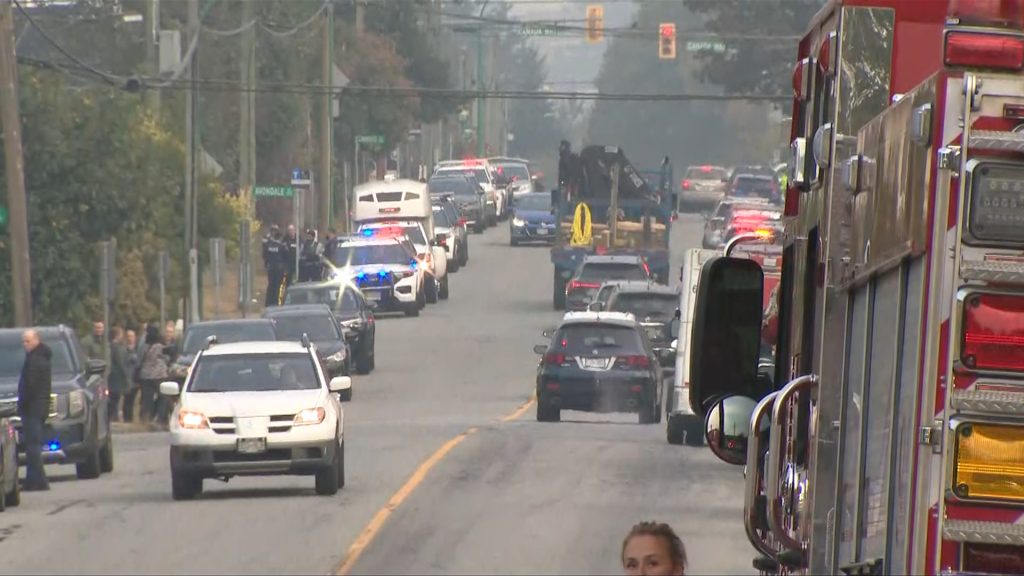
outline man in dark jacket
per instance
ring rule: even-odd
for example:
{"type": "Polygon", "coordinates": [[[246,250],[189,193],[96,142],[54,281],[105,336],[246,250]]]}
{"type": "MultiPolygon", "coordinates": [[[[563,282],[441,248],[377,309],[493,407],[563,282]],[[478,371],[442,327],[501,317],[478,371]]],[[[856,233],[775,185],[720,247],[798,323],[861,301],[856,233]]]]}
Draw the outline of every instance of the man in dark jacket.
{"type": "Polygon", "coordinates": [[[42,460],[42,450],[44,426],[50,412],[51,378],[51,361],[52,353],[49,347],[42,343],[37,330],[29,329],[24,332],[22,339],[26,354],[19,382],[18,399],[18,412],[22,422],[26,455],[26,469],[25,490],[50,490],[42,460]]]}

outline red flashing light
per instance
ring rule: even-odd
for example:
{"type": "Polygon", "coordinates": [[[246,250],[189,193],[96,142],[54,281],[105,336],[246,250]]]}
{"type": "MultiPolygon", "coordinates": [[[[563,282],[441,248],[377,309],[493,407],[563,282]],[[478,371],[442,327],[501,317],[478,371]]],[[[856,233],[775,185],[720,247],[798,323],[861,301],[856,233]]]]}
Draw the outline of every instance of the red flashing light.
{"type": "Polygon", "coordinates": [[[823,73],[830,76],[834,74],[836,67],[837,33],[831,31],[822,42],[818,54],[818,64],[823,73]]]}
{"type": "Polygon", "coordinates": [[[947,14],[949,22],[961,25],[999,27],[1011,28],[1019,30],[1024,28],[1024,4],[1019,0],[950,0],[947,14]]]}
{"type": "Polygon", "coordinates": [[[568,283],[568,291],[570,291],[581,288],[591,288],[593,289],[600,288],[600,284],[583,282],[576,280],[574,280],[568,283]]]}
{"type": "Polygon", "coordinates": [[[708,173],[712,171],[712,167],[708,165],[703,165],[705,166],[701,166],[700,170],[705,173],[708,173]]]}
{"type": "Polygon", "coordinates": [[[807,100],[810,93],[810,88],[811,58],[804,58],[796,64],[792,78],[792,86],[795,98],[801,101],[807,100]]]}
{"type": "Polygon", "coordinates": [[[671,23],[664,23],[659,25],[659,30],[660,36],[664,38],[673,38],[676,34],[676,28],[675,24],[671,23]]]}
{"type": "Polygon", "coordinates": [[[946,34],[944,61],[946,66],[1008,70],[1024,70],[1024,37],[995,34],[987,34],[954,30],[946,34]]]}
{"type": "Polygon", "coordinates": [[[1024,296],[993,294],[973,294],[967,297],[963,307],[963,332],[960,345],[960,361],[968,370],[1008,372],[1024,372],[1024,296]]]}

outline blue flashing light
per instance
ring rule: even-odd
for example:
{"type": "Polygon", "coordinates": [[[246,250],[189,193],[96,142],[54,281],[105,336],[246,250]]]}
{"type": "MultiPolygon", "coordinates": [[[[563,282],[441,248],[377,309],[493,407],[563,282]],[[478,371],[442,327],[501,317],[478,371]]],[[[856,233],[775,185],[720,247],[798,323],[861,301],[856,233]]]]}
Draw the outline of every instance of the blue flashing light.
{"type": "Polygon", "coordinates": [[[57,441],[52,441],[47,444],[47,450],[51,452],[55,452],[59,450],[61,446],[59,442],[57,441]]]}
{"type": "Polygon", "coordinates": [[[415,270],[417,267],[417,260],[415,259],[411,259],[410,261],[410,265],[413,270],[415,270]]]}
{"type": "Polygon", "coordinates": [[[362,231],[362,235],[366,237],[372,237],[374,233],[374,231],[375,230],[367,228],[369,229],[365,229],[362,231]]]}
{"type": "Polygon", "coordinates": [[[386,278],[388,274],[388,272],[386,271],[380,271],[379,270],[378,275],[380,278],[386,278]]]}

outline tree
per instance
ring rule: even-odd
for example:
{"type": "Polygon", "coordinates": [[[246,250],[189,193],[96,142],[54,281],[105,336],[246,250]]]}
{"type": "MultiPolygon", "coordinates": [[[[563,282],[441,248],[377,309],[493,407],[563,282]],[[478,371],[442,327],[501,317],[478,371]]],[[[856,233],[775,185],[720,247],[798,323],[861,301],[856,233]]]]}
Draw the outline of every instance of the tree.
{"type": "MultiPolygon", "coordinates": [[[[788,94],[794,62],[797,42],[793,40],[756,38],[727,40],[730,49],[724,52],[710,52],[699,55],[701,79],[723,87],[726,93],[788,94]]],[[[684,0],[685,5],[693,12],[702,16],[704,20],[703,28],[707,31],[730,35],[787,36],[800,36],[812,16],[824,4],[824,0],[721,0],[714,2],[703,0],[684,0]]]]}

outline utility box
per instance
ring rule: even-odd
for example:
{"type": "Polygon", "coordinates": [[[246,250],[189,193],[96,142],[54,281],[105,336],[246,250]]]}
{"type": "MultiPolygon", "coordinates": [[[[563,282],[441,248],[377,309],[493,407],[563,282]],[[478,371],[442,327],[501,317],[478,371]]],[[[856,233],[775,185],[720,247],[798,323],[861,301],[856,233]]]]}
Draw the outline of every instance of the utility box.
{"type": "Polygon", "coordinates": [[[179,69],[182,63],[181,32],[176,30],[161,30],[159,33],[159,72],[161,75],[174,73],[179,69]]]}

